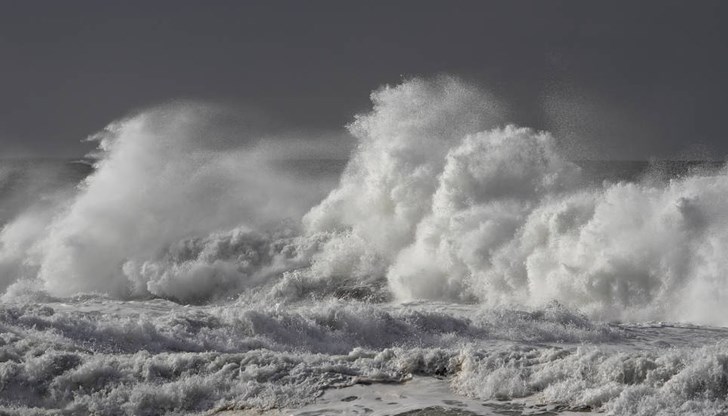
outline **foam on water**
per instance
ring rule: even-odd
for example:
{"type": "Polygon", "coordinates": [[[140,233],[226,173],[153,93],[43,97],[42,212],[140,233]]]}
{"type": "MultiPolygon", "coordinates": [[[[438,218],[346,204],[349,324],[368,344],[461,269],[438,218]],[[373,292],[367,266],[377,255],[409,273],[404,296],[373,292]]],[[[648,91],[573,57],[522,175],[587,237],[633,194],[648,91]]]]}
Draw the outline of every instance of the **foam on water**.
{"type": "Polygon", "coordinates": [[[184,102],[145,111],[115,123],[93,138],[99,148],[94,170],[76,188],[68,187],[42,203],[13,204],[0,235],[0,286],[4,292],[0,313],[0,406],[12,413],[158,414],[228,409],[275,409],[308,405],[326,390],[375,382],[402,382],[417,376],[444,378],[454,394],[482,400],[527,398],[532,403],[609,411],[615,414],[721,413],[726,410],[728,367],[724,330],[674,325],[605,324],[609,321],[665,321],[725,325],[727,316],[728,172],[724,168],[695,169],[680,175],[647,175],[631,180],[595,181],[582,167],[566,159],[557,137],[504,123],[500,105],[479,89],[449,76],[431,80],[415,79],[372,93],[373,111],[358,116],[348,129],[357,143],[338,183],[325,169],[304,175],[284,162],[300,149],[313,149],[311,161],[330,156],[332,140],[273,138],[226,108],[184,102]]]}
{"type": "Polygon", "coordinates": [[[413,376],[446,379],[454,393],[478,400],[530,398],[533,403],[561,404],[564,408],[606,409],[618,414],[647,414],[674,409],[707,413],[724,409],[725,381],[726,331],[707,328],[667,327],[598,324],[556,305],[535,311],[497,310],[425,302],[414,304],[380,306],[357,302],[331,301],[280,308],[239,302],[204,306],[184,306],[161,300],[128,302],[89,297],[61,302],[5,304],[0,311],[3,329],[0,363],[0,398],[8,412],[20,414],[32,413],[34,407],[72,414],[153,414],[214,409],[277,409],[311,404],[324,390],[359,385],[408,382],[413,376]]]}

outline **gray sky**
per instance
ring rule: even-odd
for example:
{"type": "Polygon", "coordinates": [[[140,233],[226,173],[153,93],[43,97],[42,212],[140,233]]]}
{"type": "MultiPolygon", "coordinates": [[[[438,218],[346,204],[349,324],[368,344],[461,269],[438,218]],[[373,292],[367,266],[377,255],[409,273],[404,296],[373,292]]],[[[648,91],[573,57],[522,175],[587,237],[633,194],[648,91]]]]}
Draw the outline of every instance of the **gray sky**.
{"type": "Polygon", "coordinates": [[[567,138],[584,137],[591,155],[632,159],[651,157],[726,157],[728,148],[723,122],[728,104],[728,1],[543,1],[345,1],[204,1],[0,0],[0,156],[74,157],[84,154],[90,146],[80,140],[134,109],[175,99],[204,99],[254,107],[268,115],[280,129],[339,130],[357,112],[369,108],[368,93],[383,83],[395,83],[407,76],[450,73],[478,83],[508,104],[512,122],[553,131],[567,138]]]}

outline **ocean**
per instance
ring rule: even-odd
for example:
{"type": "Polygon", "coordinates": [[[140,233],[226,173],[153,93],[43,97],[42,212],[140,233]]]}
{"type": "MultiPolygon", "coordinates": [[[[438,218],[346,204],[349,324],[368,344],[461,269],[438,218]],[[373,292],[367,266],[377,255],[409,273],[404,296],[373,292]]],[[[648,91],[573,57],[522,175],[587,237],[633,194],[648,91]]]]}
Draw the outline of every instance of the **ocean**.
{"type": "Polygon", "coordinates": [[[721,161],[586,161],[568,157],[552,134],[492,121],[495,109],[486,95],[446,78],[435,82],[413,80],[372,93],[373,109],[348,126],[354,142],[349,159],[290,155],[290,139],[253,138],[236,145],[243,126],[219,128],[213,110],[187,103],[148,110],[118,121],[93,138],[99,150],[85,161],[7,160],[0,163],[0,415],[560,415],[593,412],[620,415],[728,415],[728,278],[728,172],[721,161]]]}

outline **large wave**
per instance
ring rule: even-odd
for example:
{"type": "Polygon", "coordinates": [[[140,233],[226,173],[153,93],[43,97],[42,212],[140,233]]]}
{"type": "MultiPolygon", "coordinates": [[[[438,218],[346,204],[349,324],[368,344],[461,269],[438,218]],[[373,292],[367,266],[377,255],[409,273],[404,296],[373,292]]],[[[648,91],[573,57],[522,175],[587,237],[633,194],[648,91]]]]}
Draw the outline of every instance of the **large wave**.
{"type": "Polygon", "coordinates": [[[413,79],[372,93],[373,109],[348,125],[357,144],[337,185],[281,170],[279,161],[293,141],[276,141],[236,120],[227,110],[205,105],[178,104],[151,110],[112,124],[95,138],[101,154],[94,171],[71,198],[44,208],[42,213],[28,212],[5,224],[1,236],[0,268],[8,299],[35,285],[51,296],[63,297],[98,291],[118,298],[157,296],[183,302],[201,302],[232,296],[263,296],[278,302],[314,297],[353,297],[369,301],[431,299],[499,305],[539,306],[554,300],[602,319],[662,319],[726,324],[728,224],[728,171],[695,172],[679,177],[594,184],[577,165],[564,158],[557,139],[549,134],[504,123],[500,104],[481,90],[450,76],[433,79],[413,79]]]}

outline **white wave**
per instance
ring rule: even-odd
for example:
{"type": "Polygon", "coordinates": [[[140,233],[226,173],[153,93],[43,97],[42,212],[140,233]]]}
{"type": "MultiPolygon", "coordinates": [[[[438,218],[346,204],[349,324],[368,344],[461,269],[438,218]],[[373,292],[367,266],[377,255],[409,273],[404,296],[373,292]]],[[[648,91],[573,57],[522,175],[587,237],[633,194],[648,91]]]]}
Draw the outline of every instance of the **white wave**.
{"type": "Polygon", "coordinates": [[[554,300],[587,311],[591,316],[612,319],[663,319],[725,324],[726,263],[723,254],[728,248],[728,206],[722,196],[728,191],[727,171],[698,172],[665,180],[647,178],[638,182],[607,182],[595,186],[581,176],[580,169],[561,157],[557,140],[546,134],[512,126],[488,127],[497,117],[489,115],[489,97],[452,79],[428,81],[416,80],[374,93],[374,112],[358,118],[351,128],[360,143],[337,189],[303,218],[308,230],[335,232],[331,240],[340,240],[317,255],[316,262],[341,264],[343,253],[351,264],[361,264],[360,258],[372,258],[369,279],[386,276],[393,294],[400,300],[423,298],[478,302],[493,306],[507,304],[539,305],[554,300]],[[340,246],[361,247],[359,255],[340,246]]]}
{"type": "Polygon", "coordinates": [[[302,304],[284,309],[273,306],[230,303],[214,306],[184,306],[163,300],[123,302],[94,297],[72,301],[37,304],[19,303],[0,307],[0,409],[11,414],[171,414],[227,408],[267,409],[299,406],[311,402],[326,389],[375,382],[409,381],[413,376],[448,377],[454,392],[480,400],[527,398],[569,408],[590,408],[620,415],[668,413],[672,410],[712,415],[725,407],[725,355],[724,330],[659,326],[607,325],[593,322],[556,304],[539,310],[485,309],[433,303],[388,306],[336,301],[302,304]]]}
{"type": "Polygon", "coordinates": [[[266,135],[227,108],[181,103],[145,111],[113,124],[94,138],[100,149],[94,172],[71,193],[72,186],[12,212],[0,235],[0,414],[175,414],[223,409],[277,409],[309,403],[328,389],[373,382],[403,382],[419,376],[446,378],[455,394],[469,396],[473,401],[525,398],[559,408],[599,410],[618,415],[687,414],[725,414],[728,372],[725,329],[649,323],[660,320],[726,325],[728,226],[728,170],[693,171],[681,176],[646,175],[636,180],[596,182],[563,156],[557,136],[503,123],[499,104],[482,91],[455,78],[415,79],[373,92],[374,110],[360,116],[348,127],[357,144],[337,186],[317,164],[308,176],[284,165],[293,155],[310,161],[342,155],[330,137],[323,140],[266,135]],[[606,324],[605,320],[633,320],[642,324],[606,324]]]}
{"type": "MultiPolygon", "coordinates": [[[[358,143],[337,187],[321,199],[329,184],[275,167],[303,145],[289,146],[293,139],[270,139],[224,108],[180,103],[146,111],[113,124],[94,139],[101,149],[96,169],[67,201],[25,211],[4,226],[0,239],[0,284],[3,288],[19,280],[40,281],[48,294],[62,297],[97,291],[118,298],[156,296],[183,302],[200,302],[234,296],[264,296],[272,302],[331,297],[365,299],[372,301],[426,299],[481,303],[491,307],[516,304],[537,307],[554,300],[601,319],[650,319],[725,324],[727,286],[724,274],[728,244],[728,172],[696,172],[680,177],[597,184],[585,179],[578,167],[562,158],[557,137],[510,125],[500,126],[501,107],[481,90],[449,76],[431,80],[415,79],[374,91],[372,112],[358,116],[348,128],[358,143]]],[[[306,159],[332,153],[319,141],[306,159]]]]}
{"type": "MultiPolygon", "coordinates": [[[[0,237],[3,243],[0,259],[3,287],[19,279],[39,277],[46,291],[55,296],[69,296],[85,292],[99,292],[124,297],[150,294],[182,300],[194,300],[246,285],[239,282],[251,275],[239,267],[244,255],[228,265],[212,260],[196,264],[173,264],[165,261],[165,253],[188,239],[212,239],[221,232],[219,246],[229,233],[243,234],[270,227],[296,229],[298,220],[330,187],[328,179],[319,176],[316,183],[280,169],[281,159],[290,158],[291,146],[285,146],[293,139],[269,137],[248,126],[248,120],[222,107],[204,104],[179,103],[145,111],[113,124],[91,139],[100,146],[95,171],[82,182],[76,194],[51,210],[28,210],[6,225],[0,237]],[[160,264],[169,264],[168,270],[159,270],[160,264]],[[279,224],[289,218],[293,219],[286,226],[279,224]]],[[[320,140],[300,137],[297,147],[324,147],[320,140]]],[[[328,145],[328,153],[340,146],[328,145]]]]}

